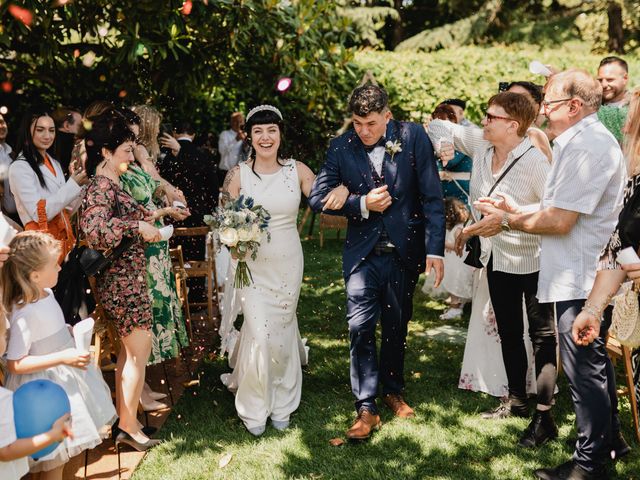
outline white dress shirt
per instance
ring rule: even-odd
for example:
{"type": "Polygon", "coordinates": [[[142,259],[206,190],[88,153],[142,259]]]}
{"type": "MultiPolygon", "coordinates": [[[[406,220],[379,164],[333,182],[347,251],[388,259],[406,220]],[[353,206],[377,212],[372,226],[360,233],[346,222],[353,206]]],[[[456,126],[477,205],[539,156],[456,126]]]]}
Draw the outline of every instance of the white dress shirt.
{"type": "Polygon", "coordinates": [[[242,157],[242,152],[243,140],[237,140],[237,133],[233,130],[226,130],[221,133],[219,137],[218,147],[221,157],[219,168],[221,170],[229,171],[241,161],[242,157]]]}
{"type": "Polygon", "coordinates": [[[13,214],[17,212],[14,198],[10,188],[9,179],[9,168],[13,160],[10,155],[13,149],[6,143],[0,143],[0,181],[2,181],[4,185],[4,193],[2,199],[2,210],[9,214],[13,214]]]}
{"type": "Polygon", "coordinates": [[[586,299],[594,283],[600,252],[607,243],[616,225],[619,212],[622,208],[624,187],[626,182],[626,168],[622,152],[616,139],[598,119],[595,113],[586,117],[557,137],[554,142],[552,167],[545,188],[542,208],[554,207],[579,213],[576,223],[568,234],[544,235],[542,239],[541,267],[538,290],[539,302],[555,302],[571,300],[586,299]]]}

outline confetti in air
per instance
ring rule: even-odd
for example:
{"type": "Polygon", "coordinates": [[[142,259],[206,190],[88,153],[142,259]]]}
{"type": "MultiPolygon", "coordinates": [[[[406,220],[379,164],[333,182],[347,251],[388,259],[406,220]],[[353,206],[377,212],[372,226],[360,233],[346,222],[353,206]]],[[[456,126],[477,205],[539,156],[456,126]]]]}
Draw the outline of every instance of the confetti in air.
{"type": "Polygon", "coordinates": [[[30,10],[18,6],[11,3],[8,8],[9,13],[16,19],[23,23],[26,26],[31,26],[33,19],[33,14],[30,10]]]}
{"type": "Polygon", "coordinates": [[[183,4],[181,9],[180,9],[182,14],[184,15],[188,15],[191,13],[193,5],[191,0],[186,0],[183,4]]]}
{"type": "Polygon", "coordinates": [[[285,92],[290,88],[292,83],[292,79],[288,77],[284,77],[277,81],[276,89],[280,92],[285,92]]]}
{"type": "Polygon", "coordinates": [[[96,54],[92,51],[90,49],[84,56],[82,60],[83,65],[88,68],[90,68],[95,62],[96,58],[96,54]]]}

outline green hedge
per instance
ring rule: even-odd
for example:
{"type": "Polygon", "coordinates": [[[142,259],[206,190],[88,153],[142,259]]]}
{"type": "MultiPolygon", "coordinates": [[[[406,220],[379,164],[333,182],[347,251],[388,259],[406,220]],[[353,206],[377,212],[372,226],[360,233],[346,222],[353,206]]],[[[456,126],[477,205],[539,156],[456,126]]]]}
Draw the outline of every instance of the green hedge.
{"type": "MultiPolygon", "coordinates": [[[[500,81],[526,80],[543,83],[545,78],[528,73],[529,61],[536,59],[559,68],[579,67],[595,73],[600,60],[604,56],[590,53],[587,45],[582,42],[570,42],[557,49],[550,49],[521,44],[506,46],[501,45],[486,47],[471,46],[426,53],[400,52],[360,52],[356,57],[356,62],[363,71],[370,70],[378,81],[388,90],[394,116],[402,120],[422,121],[440,101],[446,98],[455,97],[467,100],[467,117],[475,122],[480,122],[487,99],[496,92],[500,81]]],[[[631,85],[640,85],[640,60],[634,56],[626,58],[630,66],[631,85]]]]}

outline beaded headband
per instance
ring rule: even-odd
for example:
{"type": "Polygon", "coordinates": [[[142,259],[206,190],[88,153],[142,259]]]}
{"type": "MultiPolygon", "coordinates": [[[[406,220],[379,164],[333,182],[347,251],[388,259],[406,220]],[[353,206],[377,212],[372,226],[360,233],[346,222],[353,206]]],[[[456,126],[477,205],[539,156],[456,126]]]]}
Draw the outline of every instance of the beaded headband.
{"type": "Polygon", "coordinates": [[[281,120],[283,120],[283,117],[279,109],[271,105],[259,105],[250,110],[246,118],[246,122],[248,122],[251,117],[256,113],[262,111],[270,111],[276,113],[281,120]]]}

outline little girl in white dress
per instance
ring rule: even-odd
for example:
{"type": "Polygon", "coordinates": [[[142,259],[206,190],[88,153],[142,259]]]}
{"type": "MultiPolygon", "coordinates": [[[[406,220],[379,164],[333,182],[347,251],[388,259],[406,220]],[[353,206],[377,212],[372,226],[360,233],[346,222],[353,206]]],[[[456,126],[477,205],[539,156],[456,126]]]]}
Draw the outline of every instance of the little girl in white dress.
{"type": "Polygon", "coordinates": [[[48,234],[37,231],[27,231],[17,235],[9,244],[11,252],[1,271],[2,303],[10,317],[10,325],[7,358],[8,373],[5,387],[14,391],[23,384],[36,379],[45,379],[55,382],[63,388],[69,397],[74,436],[65,439],[53,452],[37,460],[29,459],[30,472],[41,472],[40,479],[61,479],[64,465],[70,458],[101,443],[108,432],[107,426],[114,422],[116,415],[109,390],[97,368],[90,361],[90,353],[76,350],[74,340],[51,290],[56,284],[60,268],[57,262],[60,251],[59,242],[48,234]]]}
{"type": "MultiPolygon", "coordinates": [[[[56,442],[60,442],[66,437],[72,435],[70,424],[70,415],[66,414],[55,421],[50,430],[34,436],[18,439],[16,433],[13,404],[13,392],[0,386],[0,480],[19,480],[29,472],[29,465],[27,457],[47,447],[56,442]]],[[[0,307],[0,357],[4,354],[6,347],[6,321],[4,313],[0,307]]]]}
{"type": "Polygon", "coordinates": [[[446,236],[445,241],[445,273],[442,283],[442,287],[450,296],[450,308],[439,317],[443,320],[452,320],[462,316],[464,304],[470,300],[472,296],[473,274],[474,268],[464,263],[464,257],[459,257],[455,251],[455,245],[456,239],[470,218],[470,214],[465,204],[456,198],[448,196],[445,201],[446,236]]]}

